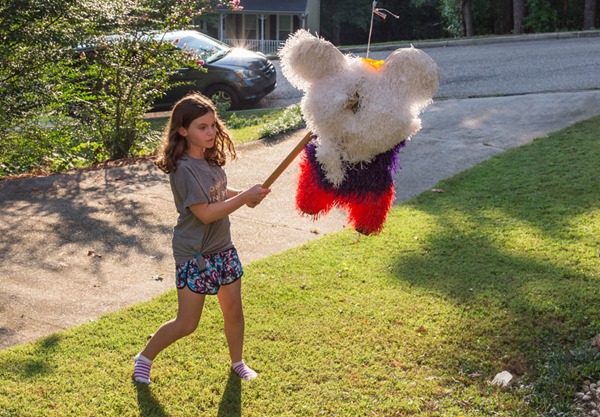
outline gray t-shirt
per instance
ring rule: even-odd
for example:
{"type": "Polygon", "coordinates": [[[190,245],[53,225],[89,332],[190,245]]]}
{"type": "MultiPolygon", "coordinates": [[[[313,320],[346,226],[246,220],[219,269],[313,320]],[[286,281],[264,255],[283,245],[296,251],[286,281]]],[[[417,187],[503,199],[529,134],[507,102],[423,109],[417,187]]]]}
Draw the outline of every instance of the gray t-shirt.
{"type": "Polygon", "coordinates": [[[199,203],[213,203],[227,200],[227,179],[224,171],[221,167],[209,165],[204,159],[197,159],[186,157],[178,161],[176,170],[170,174],[170,183],[179,217],[176,226],[174,227],[172,244],[174,257],[177,264],[188,261],[200,254],[209,255],[233,248],[230,231],[230,222],[228,216],[206,224],[199,220],[189,209],[191,205],[199,203]]]}

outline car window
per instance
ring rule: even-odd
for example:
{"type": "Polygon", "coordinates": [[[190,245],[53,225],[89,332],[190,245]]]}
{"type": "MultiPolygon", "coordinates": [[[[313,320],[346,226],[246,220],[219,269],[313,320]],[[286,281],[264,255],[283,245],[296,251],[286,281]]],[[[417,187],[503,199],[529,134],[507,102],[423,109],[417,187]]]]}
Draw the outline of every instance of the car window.
{"type": "Polygon", "coordinates": [[[190,50],[196,53],[207,63],[213,62],[219,59],[230,51],[230,48],[226,45],[216,40],[207,37],[194,35],[195,34],[186,34],[180,37],[170,36],[165,36],[164,40],[172,42],[177,48],[190,50]]]}

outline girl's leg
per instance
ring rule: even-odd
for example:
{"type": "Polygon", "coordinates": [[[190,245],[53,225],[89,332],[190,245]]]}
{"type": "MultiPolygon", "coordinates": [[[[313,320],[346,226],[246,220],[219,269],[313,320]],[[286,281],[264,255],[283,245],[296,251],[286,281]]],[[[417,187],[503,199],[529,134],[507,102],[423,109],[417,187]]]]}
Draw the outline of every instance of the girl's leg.
{"type": "Polygon", "coordinates": [[[144,349],[141,353],[144,357],[152,360],[164,349],[179,339],[190,334],[197,328],[201,315],[205,299],[205,295],[192,292],[188,287],[177,290],[178,300],[178,312],[176,318],[162,325],[152,337],[144,349]]]}
{"type": "Polygon", "coordinates": [[[242,360],[243,343],[244,335],[244,318],[242,306],[241,291],[241,279],[230,284],[221,286],[217,294],[224,319],[224,329],[232,362],[237,362],[242,360]]]}
{"type": "Polygon", "coordinates": [[[206,295],[193,292],[186,287],[177,291],[178,297],[178,311],[177,316],[174,320],[164,323],[151,338],[142,352],[135,357],[134,379],[139,382],[150,383],[149,375],[152,362],[159,353],[177,340],[190,334],[196,329],[200,319],[206,295]]]}
{"type": "Polygon", "coordinates": [[[257,373],[246,365],[242,359],[244,332],[244,319],[241,295],[241,278],[233,283],[226,285],[220,287],[218,294],[219,301],[224,318],[224,328],[230,354],[233,369],[237,375],[246,380],[256,379],[257,373]]]}

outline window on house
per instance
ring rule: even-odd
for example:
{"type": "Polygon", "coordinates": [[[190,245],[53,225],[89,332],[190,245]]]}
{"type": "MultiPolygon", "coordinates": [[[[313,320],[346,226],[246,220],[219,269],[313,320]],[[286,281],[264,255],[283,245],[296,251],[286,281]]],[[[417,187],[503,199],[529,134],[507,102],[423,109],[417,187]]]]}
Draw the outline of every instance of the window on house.
{"type": "Polygon", "coordinates": [[[266,36],[268,36],[268,39],[272,40],[276,40],[278,39],[277,34],[277,16],[275,15],[270,15],[268,19],[268,25],[266,25],[266,36]]]}
{"type": "Polygon", "coordinates": [[[302,28],[301,20],[299,16],[293,16],[293,32],[295,32],[299,29],[302,28]]]}
{"type": "Polygon", "coordinates": [[[292,25],[292,16],[288,15],[278,15],[278,36],[277,40],[286,40],[291,33],[293,28],[292,25]]]}
{"type": "Polygon", "coordinates": [[[219,22],[214,19],[207,19],[204,15],[198,18],[194,18],[193,24],[197,30],[214,38],[218,39],[219,35],[219,26],[218,28],[219,22]]]}
{"type": "Polygon", "coordinates": [[[238,29],[238,20],[240,16],[236,15],[225,15],[224,26],[224,39],[238,39],[237,27],[238,29]]]}
{"type": "Polygon", "coordinates": [[[254,40],[258,39],[258,35],[257,24],[258,16],[253,14],[244,15],[244,39],[254,40]]]}

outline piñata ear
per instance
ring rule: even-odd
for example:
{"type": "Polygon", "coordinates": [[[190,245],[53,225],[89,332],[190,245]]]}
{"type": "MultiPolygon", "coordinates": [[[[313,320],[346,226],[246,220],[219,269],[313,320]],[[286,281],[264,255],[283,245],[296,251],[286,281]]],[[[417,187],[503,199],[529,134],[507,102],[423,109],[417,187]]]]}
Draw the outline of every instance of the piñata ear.
{"type": "Polygon", "coordinates": [[[409,100],[419,108],[419,112],[423,108],[430,102],[439,85],[440,72],[436,63],[424,52],[413,47],[398,49],[388,56],[381,68],[381,70],[388,79],[393,89],[397,91],[402,91],[407,95],[406,99],[409,100]]]}
{"type": "Polygon", "coordinates": [[[326,76],[340,72],[346,66],[346,58],[334,45],[322,38],[314,36],[305,30],[301,29],[296,32],[289,37],[279,52],[281,63],[282,73],[292,85],[306,92],[306,87],[318,80],[326,76]]]}

